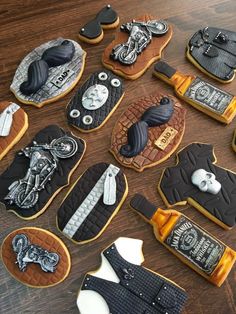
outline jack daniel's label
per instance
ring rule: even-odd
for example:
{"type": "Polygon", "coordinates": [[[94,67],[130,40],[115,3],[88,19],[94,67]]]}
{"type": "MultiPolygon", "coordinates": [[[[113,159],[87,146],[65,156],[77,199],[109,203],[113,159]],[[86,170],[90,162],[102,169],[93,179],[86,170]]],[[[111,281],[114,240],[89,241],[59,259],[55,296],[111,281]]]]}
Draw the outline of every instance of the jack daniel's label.
{"type": "Polygon", "coordinates": [[[208,234],[202,229],[184,216],[181,216],[177,222],[174,228],[166,239],[165,242],[166,245],[175,250],[204,272],[209,275],[213,272],[220,260],[225,250],[225,246],[212,237],[208,234]]]}
{"type": "Polygon", "coordinates": [[[232,100],[234,96],[204,81],[199,78],[196,78],[192,83],[185,93],[184,96],[194,100],[197,103],[203,107],[205,107],[214,112],[220,115],[224,113],[226,109],[232,100]]]}

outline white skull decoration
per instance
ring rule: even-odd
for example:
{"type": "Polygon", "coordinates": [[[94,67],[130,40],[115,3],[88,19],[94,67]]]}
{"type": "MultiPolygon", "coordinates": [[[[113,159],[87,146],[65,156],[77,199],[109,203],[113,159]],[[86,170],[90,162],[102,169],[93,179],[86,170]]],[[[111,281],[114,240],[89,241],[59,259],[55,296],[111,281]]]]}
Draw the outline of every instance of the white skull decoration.
{"type": "Polygon", "coordinates": [[[191,179],[192,183],[198,187],[200,191],[204,192],[208,192],[215,195],[216,194],[221,190],[221,183],[216,180],[216,176],[212,173],[208,172],[203,169],[196,169],[198,170],[194,171],[191,177],[191,179]]]}

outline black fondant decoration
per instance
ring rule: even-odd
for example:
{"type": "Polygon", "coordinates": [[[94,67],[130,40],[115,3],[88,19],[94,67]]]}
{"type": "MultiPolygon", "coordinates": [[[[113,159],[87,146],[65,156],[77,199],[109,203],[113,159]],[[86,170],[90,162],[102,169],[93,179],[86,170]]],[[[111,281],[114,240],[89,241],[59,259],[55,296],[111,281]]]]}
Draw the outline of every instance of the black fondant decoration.
{"type": "Polygon", "coordinates": [[[141,266],[130,263],[123,258],[118,251],[115,244],[113,244],[102,253],[109,263],[118,277],[119,279],[119,283],[117,283],[93,276],[89,274],[85,277],[81,290],[91,290],[96,292],[103,297],[108,306],[111,313],[154,314],[160,313],[161,314],[179,314],[187,298],[187,295],[185,291],[163,277],[141,266]]]}
{"type": "Polygon", "coordinates": [[[193,35],[188,44],[188,52],[190,56],[190,61],[194,60],[198,66],[212,75],[216,78],[222,80],[226,82],[232,80],[234,76],[234,72],[236,69],[236,33],[228,30],[211,27],[206,27],[198,31],[193,35]]]}
{"type": "Polygon", "coordinates": [[[61,45],[55,46],[48,49],[44,51],[40,60],[36,60],[32,62],[29,66],[28,71],[28,79],[20,85],[20,91],[25,95],[30,95],[36,92],[46,83],[48,76],[49,68],[57,66],[62,65],[72,60],[75,50],[74,44],[68,40],[64,40],[61,45]]]}
{"type": "Polygon", "coordinates": [[[124,145],[120,148],[120,154],[128,158],[134,157],[143,151],[143,150],[147,144],[148,140],[148,127],[152,127],[159,126],[168,122],[170,119],[174,111],[173,103],[172,100],[166,97],[163,97],[160,102],[160,105],[156,106],[156,105],[151,107],[147,109],[141,117],[140,121],[134,123],[128,130],[127,134],[128,144],[124,145]]]}

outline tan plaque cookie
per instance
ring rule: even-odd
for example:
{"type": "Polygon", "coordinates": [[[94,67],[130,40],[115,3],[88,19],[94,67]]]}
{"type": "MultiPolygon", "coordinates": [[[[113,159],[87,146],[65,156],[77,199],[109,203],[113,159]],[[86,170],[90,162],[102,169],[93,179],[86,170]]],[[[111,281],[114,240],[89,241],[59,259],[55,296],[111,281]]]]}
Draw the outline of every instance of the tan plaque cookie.
{"type": "Polygon", "coordinates": [[[0,161],[4,157],[13,146],[21,139],[28,128],[28,117],[24,110],[14,103],[7,101],[2,101],[0,104],[0,161]]]}
{"type": "Polygon", "coordinates": [[[152,63],[161,58],[161,53],[172,37],[172,27],[165,22],[166,21],[159,20],[151,16],[146,14],[128,23],[122,25],[119,32],[117,32],[115,39],[110,43],[103,53],[102,60],[104,66],[115,73],[128,79],[134,80],[141,76],[152,63]]]}
{"type": "Polygon", "coordinates": [[[63,281],[69,274],[71,266],[71,258],[68,250],[62,241],[54,234],[44,229],[33,227],[27,227],[18,229],[10,233],[4,240],[1,249],[1,256],[3,263],[8,271],[15,279],[28,286],[38,288],[44,288],[56,285],[63,281]]]}
{"type": "Polygon", "coordinates": [[[176,150],[182,139],[185,128],[185,117],[186,111],[181,105],[176,98],[169,96],[165,96],[161,94],[157,94],[145,97],[130,105],[117,121],[113,130],[110,151],[119,162],[124,166],[135,169],[136,171],[140,172],[147,168],[157,165],[167,159],[176,150]]]}

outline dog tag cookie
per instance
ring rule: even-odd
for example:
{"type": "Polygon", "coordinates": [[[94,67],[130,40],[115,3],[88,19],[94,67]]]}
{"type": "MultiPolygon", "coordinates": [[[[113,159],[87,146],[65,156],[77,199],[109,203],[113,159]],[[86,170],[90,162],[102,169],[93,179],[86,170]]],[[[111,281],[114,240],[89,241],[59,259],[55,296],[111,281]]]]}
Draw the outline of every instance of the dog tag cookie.
{"type": "Polygon", "coordinates": [[[103,163],[99,163],[88,168],[76,182],[68,193],[60,207],[57,214],[57,224],[60,231],[67,237],[73,241],[80,244],[89,242],[96,239],[101,235],[112,219],[117,213],[125,200],[128,193],[128,186],[126,177],[119,168],[111,164],[103,163]]]}
{"type": "Polygon", "coordinates": [[[185,117],[186,111],[177,100],[177,99],[171,96],[166,96],[159,94],[145,97],[130,105],[117,121],[113,130],[110,151],[119,162],[124,166],[132,168],[137,171],[140,172],[147,168],[157,165],[167,159],[176,150],[182,139],[185,128],[185,117]]]}
{"type": "Polygon", "coordinates": [[[68,39],[58,38],[59,39],[52,40],[36,48],[25,57],[20,64],[17,69],[10,88],[18,100],[24,103],[33,105],[39,108],[44,105],[55,101],[67,94],[78,82],[82,74],[84,69],[86,53],[77,42],[68,39]]]}
{"type": "Polygon", "coordinates": [[[111,70],[115,73],[128,79],[136,79],[142,75],[153,62],[161,58],[161,53],[172,37],[172,27],[166,22],[153,17],[149,15],[145,15],[122,25],[119,32],[116,35],[116,37],[105,50],[102,57],[102,61],[105,67],[111,70]]]}
{"type": "Polygon", "coordinates": [[[163,199],[168,207],[176,205],[182,205],[189,203],[210,219],[225,229],[230,229],[235,225],[236,219],[236,173],[216,165],[216,157],[215,157],[212,145],[198,143],[194,143],[189,145],[177,153],[177,166],[166,168],[163,173],[159,184],[158,189],[163,199]]]}
{"type": "Polygon", "coordinates": [[[23,136],[28,128],[28,117],[25,111],[21,107],[14,103],[6,101],[2,101],[0,104],[0,161],[8,152],[23,136]]]}
{"type": "Polygon", "coordinates": [[[76,137],[69,132],[67,132],[55,125],[51,125],[40,131],[29,145],[18,152],[14,160],[4,173],[0,175],[0,202],[4,203],[8,211],[11,211],[21,218],[27,220],[35,218],[44,212],[61,189],[69,183],[70,177],[79,164],[85,151],[85,142],[81,139],[76,137]]]}
{"type": "Polygon", "coordinates": [[[98,129],[102,127],[107,121],[116,109],[120,103],[124,95],[123,83],[122,80],[111,72],[106,70],[102,70],[92,74],[88,80],[81,86],[69,103],[67,107],[67,115],[68,123],[83,132],[90,132],[98,129]]]}
{"type": "Polygon", "coordinates": [[[4,239],[1,250],[2,260],[7,270],[15,279],[28,286],[38,288],[44,288],[56,285],[63,281],[69,274],[71,266],[71,258],[68,250],[62,241],[54,234],[44,229],[33,227],[26,227],[24,228],[18,229],[12,232],[4,239]]]}

